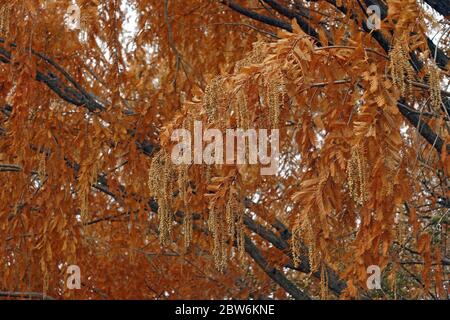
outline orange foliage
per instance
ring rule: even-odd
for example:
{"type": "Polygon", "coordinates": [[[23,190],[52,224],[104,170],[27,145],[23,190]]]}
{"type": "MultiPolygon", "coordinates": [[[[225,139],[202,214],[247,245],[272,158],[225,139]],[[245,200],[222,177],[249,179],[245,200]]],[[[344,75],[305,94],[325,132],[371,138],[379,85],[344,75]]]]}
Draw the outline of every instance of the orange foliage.
{"type": "Polygon", "coordinates": [[[434,43],[428,36],[447,25],[430,13],[446,9],[439,5],[426,9],[416,0],[361,1],[301,0],[256,1],[76,0],[80,13],[80,28],[68,29],[68,0],[0,0],[0,297],[9,293],[32,292],[59,299],[138,299],[383,298],[448,298],[448,230],[450,203],[450,104],[448,56],[449,34],[434,43]],[[278,129],[280,133],[279,169],[277,175],[261,176],[260,165],[176,165],[171,162],[172,134],[177,128],[192,130],[194,121],[201,121],[207,128],[278,129]],[[367,30],[366,6],[380,4],[383,18],[380,30],[367,30]],[[381,267],[383,292],[367,289],[368,266],[381,267]],[[81,290],[69,290],[66,285],[70,264],[81,268],[81,290]]]}

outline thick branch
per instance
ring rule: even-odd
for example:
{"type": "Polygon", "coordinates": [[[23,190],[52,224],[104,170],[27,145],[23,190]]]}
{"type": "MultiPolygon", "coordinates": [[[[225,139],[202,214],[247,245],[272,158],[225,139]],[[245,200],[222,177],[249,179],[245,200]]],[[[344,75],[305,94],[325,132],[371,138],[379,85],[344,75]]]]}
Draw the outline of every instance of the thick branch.
{"type": "Polygon", "coordinates": [[[292,32],[293,30],[290,24],[275,18],[260,14],[246,8],[245,8],[230,0],[224,0],[220,2],[230,7],[233,10],[239,13],[252,19],[266,24],[272,26],[286,30],[292,32]]]}
{"type": "Polygon", "coordinates": [[[20,166],[8,164],[0,164],[0,172],[19,172],[23,169],[20,166]]]}
{"type": "MultiPolygon", "coordinates": [[[[36,70],[36,80],[43,83],[65,101],[76,106],[85,107],[91,112],[104,110],[105,108],[103,105],[97,102],[93,95],[84,90],[81,85],[76,82],[64,69],[51,59],[42,54],[38,53],[31,49],[30,48],[32,54],[40,59],[44,62],[49,64],[54,67],[57,71],[61,73],[66,80],[74,86],[72,87],[67,85],[53,73],[49,70],[36,70]]],[[[12,57],[11,51],[10,51],[0,46],[0,62],[10,64],[12,57]]],[[[9,47],[14,48],[17,47],[13,42],[9,47]]],[[[5,44],[4,40],[0,38],[0,43],[5,44]]]]}
{"type": "MultiPolygon", "coordinates": [[[[397,106],[404,117],[413,125],[417,128],[420,135],[440,153],[442,150],[444,142],[428,125],[420,120],[420,116],[416,113],[411,113],[404,104],[404,99],[399,99],[397,106]]],[[[372,35],[372,36],[380,45],[386,53],[389,53],[391,46],[389,42],[384,37],[381,32],[370,30],[367,26],[364,20],[362,24],[364,30],[372,35]]],[[[411,58],[410,62],[416,71],[421,70],[422,64],[414,53],[409,54],[411,58]]],[[[343,6],[339,6],[335,0],[325,0],[333,5],[339,10],[345,14],[348,12],[347,8],[343,6]]],[[[375,0],[367,0],[368,5],[376,3],[379,4],[382,11],[382,16],[387,13],[383,9],[387,11],[387,7],[375,0]]],[[[450,102],[448,98],[445,101],[445,107],[447,108],[450,102]]],[[[353,18],[357,24],[358,20],[355,15],[353,18]]],[[[448,152],[450,153],[450,146],[447,145],[448,152]]]]}
{"type": "MultiPolygon", "coordinates": [[[[271,231],[256,222],[246,215],[244,218],[244,224],[251,230],[269,242],[285,254],[292,259],[292,254],[290,250],[290,247],[286,240],[282,239],[277,236],[271,231]]],[[[343,291],[346,287],[345,281],[341,280],[339,277],[331,268],[327,267],[328,281],[328,288],[332,291],[337,295],[341,295],[343,291]]],[[[291,263],[287,265],[288,268],[296,270],[305,273],[311,273],[309,258],[305,255],[301,255],[300,260],[301,260],[299,265],[295,266],[291,263]]],[[[314,272],[313,276],[321,280],[321,272],[314,272]]],[[[286,233],[291,234],[288,230],[286,233]]],[[[306,245],[305,247],[305,251],[307,251],[306,245]]]]}
{"type": "Polygon", "coordinates": [[[450,0],[424,0],[427,4],[431,6],[432,8],[445,17],[448,17],[450,14],[450,0]]]}
{"type": "Polygon", "coordinates": [[[271,266],[262,255],[258,248],[252,242],[249,237],[245,236],[245,250],[270,278],[284,289],[288,293],[298,300],[311,300],[311,298],[297,287],[290,281],[286,278],[284,274],[277,269],[271,266]]]}
{"type": "Polygon", "coordinates": [[[310,24],[304,19],[299,15],[285,7],[279,4],[277,1],[273,0],[262,0],[266,3],[276,11],[280,14],[290,19],[294,19],[295,18],[298,24],[303,31],[307,34],[311,36],[316,39],[318,45],[321,46],[321,44],[319,40],[319,35],[314,28],[312,28],[310,24]]]}
{"type": "MultiPolygon", "coordinates": [[[[433,57],[435,57],[436,62],[439,67],[446,70],[449,60],[445,52],[441,49],[437,47],[429,37],[426,37],[428,47],[433,57]]],[[[364,0],[366,6],[377,5],[380,9],[381,19],[387,18],[388,14],[388,7],[382,1],[378,0],[364,0]]],[[[412,58],[415,60],[414,63],[417,64],[419,60],[415,57],[412,58]]],[[[424,66],[420,66],[420,70],[422,67],[424,66]]]]}
{"type": "Polygon", "coordinates": [[[42,293],[32,292],[10,292],[0,291],[0,297],[12,298],[27,299],[32,299],[51,300],[55,300],[53,297],[46,295],[42,293]]]}
{"type": "MultiPolygon", "coordinates": [[[[411,108],[407,107],[404,103],[398,101],[397,106],[401,114],[415,127],[416,127],[421,136],[441,154],[444,146],[444,140],[435,133],[428,124],[421,119],[420,113],[415,112],[411,112],[411,108]]],[[[450,145],[446,145],[447,153],[450,154],[450,145]]]]}

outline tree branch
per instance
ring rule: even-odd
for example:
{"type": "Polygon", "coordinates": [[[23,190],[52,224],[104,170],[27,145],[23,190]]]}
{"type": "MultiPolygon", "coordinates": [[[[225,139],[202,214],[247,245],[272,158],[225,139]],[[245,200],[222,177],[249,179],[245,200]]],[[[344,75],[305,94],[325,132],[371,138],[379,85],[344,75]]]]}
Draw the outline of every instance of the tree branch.
{"type": "MultiPolygon", "coordinates": [[[[286,240],[280,238],[274,234],[274,233],[250,218],[249,216],[244,216],[244,223],[250,230],[254,232],[273,245],[279,250],[281,251],[291,259],[292,259],[292,253],[289,245],[286,240]]],[[[334,292],[337,296],[341,295],[343,291],[346,287],[346,282],[339,278],[339,277],[331,268],[327,267],[328,281],[328,286],[330,290],[334,292]]],[[[299,266],[294,266],[292,262],[287,265],[288,268],[305,273],[311,273],[309,258],[305,255],[301,255],[300,260],[301,260],[299,266]]],[[[320,280],[321,278],[321,273],[317,271],[313,273],[313,276],[320,280]]],[[[302,245],[306,251],[308,250],[306,246],[302,245]]],[[[290,234],[292,233],[286,232],[290,234]]]]}
{"type": "MultiPolygon", "coordinates": [[[[441,154],[444,146],[444,140],[436,134],[426,122],[422,121],[420,113],[416,112],[411,112],[411,108],[405,105],[403,101],[398,101],[397,106],[401,114],[415,127],[416,127],[420,135],[431,145],[441,154]]],[[[446,145],[447,153],[450,154],[450,145],[446,145]]]]}
{"type": "Polygon", "coordinates": [[[260,14],[248,9],[241,6],[230,0],[222,0],[221,3],[227,6],[233,10],[237,12],[254,20],[276,27],[283,29],[287,31],[292,32],[293,30],[290,24],[275,18],[260,14]]]}
{"type": "Polygon", "coordinates": [[[20,166],[8,164],[0,164],[0,172],[19,172],[23,169],[20,166]]]}
{"type": "Polygon", "coordinates": [[[285,275],[277,269],[273,267],[266,261],[257,247],[253,243],[248,236],[244,236],[244,242],[245,250],[269,277],[287,292],[297,300],[312,300],[309,296],[301,290],[285,277],[285,275]]]}
{"type": "Polygon", "coordinates": [[[307,34],[316,39],[318,47],[322,45],[319,39],[319,35],[315,29],[311,27],[311,25],[304,19],[299,15],[285,7],[279,4],[277,1],[273,0],[262,0],[266,3],[273,9],[279,13],[280,14],[290,19],[294,19],[295,18],[298,24],[303,31],[307,34]]]}
{"type": "Polygon", "coordinates": [[[13,298],[25,298],[32,299],[51,300],[55,300],[53,297],[46,295],[42,293],[32,292],[12,292],[0,291],[0,297],[13,298]]]}
{"type": "Polygon", "coordinates": [[[450,14],[450,0],[424,0],[427,4],[431,6],[432,8],[445,17],[448,17],[450,14]]]}
{"type": "MultiPolygon", "coordinates": [[[[51,59],[42,54],[36,52],[32,49],[30,49],[31,53],[44,62],[49,64],[62,74],[67,81],[73,85],[73,87],[64,84],[62,80],[49,70],[36,70],[36,80],[47,85],[47,87],[68,103],[81,107],[85,107],[91,112],[104,110],[105,106],[96,101],[95,95],[89,93],[71,77],[69,73],[67,72],[59,65],[51,59]]],[[[11,52],[0,46],[0,62],[8,64],[11,62],[12,56],[11,52]]],[[[16,48],[16,44],[12,43],[8,46],[12,48],[16,48]]],[[[0,43],[5,44],[5,40],[0,37],[0,43]]]]}

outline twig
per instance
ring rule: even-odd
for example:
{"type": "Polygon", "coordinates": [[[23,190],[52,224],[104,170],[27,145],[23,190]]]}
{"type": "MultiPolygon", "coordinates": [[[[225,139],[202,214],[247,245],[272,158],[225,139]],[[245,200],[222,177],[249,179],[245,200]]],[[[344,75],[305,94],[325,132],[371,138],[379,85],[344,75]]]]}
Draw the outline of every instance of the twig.
{"type": "Polygon", "coordinates": [[[50,300],[54,300],[56,299],[52,297],[42,293],[34,292],[12,292],[0,291],[0,297],[13,298],[26,298],[33,299],[50,300]]]}

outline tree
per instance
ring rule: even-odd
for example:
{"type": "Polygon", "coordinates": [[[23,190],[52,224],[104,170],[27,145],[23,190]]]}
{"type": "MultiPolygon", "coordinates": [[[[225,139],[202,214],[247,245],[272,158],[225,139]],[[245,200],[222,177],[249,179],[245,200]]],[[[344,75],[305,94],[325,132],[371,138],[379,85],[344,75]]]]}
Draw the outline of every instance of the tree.
{"type": "Polygon", "coordinates": [[[79,17],[69,1],[46,0],[1,1],[0,16],[0,107],[0,244],[0,296],[15,298],[174,299],[271,298],[315,299],[319,298],[448,299],[448,229],[450,202],[450,93],[448,89],[448,1],[382,0],[270,0],[176,1],[76,0],[80,13],[80,28],[67,26],[79,17]],[[260,175],[261,164],[174,164],[170,156],[177,144],[172,138],[177,129],[192,130],[197,120],[207,128],[279,129],[279,168],[276,175],[260,175]],[[81,268],[81,290],[67,289],[67,267],[75,264],[81,268]],[[370,265],[382,270],[382,290],[369,290],[366,284],[370,265]],[[370,14],[380,15],[380,29],[371,25],[370,14]]]}

